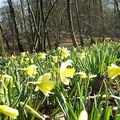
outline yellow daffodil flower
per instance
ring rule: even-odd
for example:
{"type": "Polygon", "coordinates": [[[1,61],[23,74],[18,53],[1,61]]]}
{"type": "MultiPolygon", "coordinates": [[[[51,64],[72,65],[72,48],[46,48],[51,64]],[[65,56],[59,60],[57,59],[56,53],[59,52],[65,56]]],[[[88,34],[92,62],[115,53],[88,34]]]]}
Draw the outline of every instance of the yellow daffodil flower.
{"type": "Polygon", "coordinates": [[[89,74],[87,75],[84,71],[80,71],[82,72],[76,73],[77,74],[82,78],[85,79],[83,78],[87,78],[91,79],[97,77],[97,75],[89,74]]]}
{"type": "Polygon", "coordinates": [[[38,56],[39,58],[44,60],[45,58],[46,60],[46,56],[47,54],[43,52],[44,53],[39,53],[38,56]]]}
{"type": "Polygon", "coordinates": [[[17,57],[13,55],[9,58],[12,60],[16,60],[17,57]]]}
{"type": "Polygon", "coordinates": [[[83,110],[83,112],[82,110],[78,119],[79,120],[88,120],[88,114],[86,110],[83,110]]]}
{"type": "Polygon", "coordinates": [[[58,60],[58,56],[52,56],[52,60],[56,63],[58,60]]]}
{"type": "Polygon", "coordinates": [[[11,118],[16,119],[19,114],[17,109],[12,108],[6,105],[0,105],[0,113],[7,115],[5,116],[10,116],[11,118]]]}
{"type": "Polygon", "coordinates": [[[80,74],[78,75],[82,78],[88,78],[88,75],[83,71],[80,72],[76,74],[80,74]]]}
{"type": "Polygon", "coordinates": [[[69,85],[69,81],[68,77],[71,78],[73,78],[73,76],[75,72],[75,68],[74,67],[72,68],[67,68],[68,66],[72,66],[73,61],[71,60],[67,60],[67,61],[62,63],[61,66],[60,70],[59,70],[61,81],[64,83],[62,84],[69,85]]]}
{"type": "Polygon", "coordinates": [[[28,54],[25,52],[21,52],[21,56],[24,57],[28,54]]]}
{"type": "Polygon", "coordinates": [[[28,82],[33,84],[36,85],[35,91],[41,90],[44,94],[45,96],[49,96],[49,93],[52,93],[50,92],[55,86],[55,82],[54,81],[50,81],[50,80],[52,77],[51,73],[45,73],[44,75],[40,76],[41,77],[37,80],[39,81],[33,82],[28,82]]]}
{"type": "Polygon", "coordinates": [[[36,75],[37,73],[37,66],[33,64],[33,65],[28,66],[28,67],[23,69],[30,77],[31,75],[31,77],[36,75]]]}
{"type": "Polygon", "coordinates": [[[61,50],[61,56],[64,58],[68,58],[66,57],[70,56],[70,50],[68,50],[68,49],[63,47],[61,50]]]}
{"type": "Polygon", "coordinates": [[[88,79],[91,79],[97,77],[97,75],[90,74],[88,77],[90,78],[88,79]]]}
{"type": "Polygon", "coordinates": [[[2,75],[0,76],[1,80],[3,80],[4,81],[6,86],[8,86],[10,80],[12,80],[12,76],[5,74],[6,75],[2,75]]]}
{"type": "Polygon", "coordinates": [[[85,52],[81,53],[80,54],[80,58],[82,61],[85,57],[85,52]]]}
{"type": "Polygon", "coordinates": [[[111,66],[108,66],[107,72],[109,77],[112,79],[113,79],[118,75],[120,75],[120,67],[114,64],[111,64],[111,66]]]}

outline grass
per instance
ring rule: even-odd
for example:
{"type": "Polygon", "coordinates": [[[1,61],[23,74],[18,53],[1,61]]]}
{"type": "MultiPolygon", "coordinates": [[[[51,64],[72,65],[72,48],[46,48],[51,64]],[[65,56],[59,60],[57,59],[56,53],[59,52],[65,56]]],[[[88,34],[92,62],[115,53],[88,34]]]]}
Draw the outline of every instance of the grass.
{"type": "Polygon", "coordinates": [[[12,113],[7,112],[7,109],[3,109],[2,106],[0,108],[0,120],[11,120],[15,118],[18,120],[22,120],[53,119],[58,120],[62,115],[61,119],[70,120],[82,120],[86,116],[84,119],[95,120],[120,120],[120,84],[119,75],[120,73],[116,73],[116,77],[113,79],[109,76],[108,72],[108,67],[112,64],[120,65],[120,44],[115,43],[111,44],[106,42],[99,44],[97,43],[90,47],[82,47],[66,49],[60,48],[56,50],[47,51],[47,54],[41,53],[34,53],[30,54],[26,52],[22,53],[18,56],[2,57],[0,59],[0,105],[7,105],[11,108],[19,111],[13,118],[12,113]],[[84,116],[81,115],[84,114],[84,116]]]}

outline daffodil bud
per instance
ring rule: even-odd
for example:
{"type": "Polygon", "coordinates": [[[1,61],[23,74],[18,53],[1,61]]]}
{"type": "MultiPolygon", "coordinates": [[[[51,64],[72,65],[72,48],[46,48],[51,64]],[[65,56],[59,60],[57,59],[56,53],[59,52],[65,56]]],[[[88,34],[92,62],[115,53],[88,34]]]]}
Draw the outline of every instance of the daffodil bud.
{"type": "Polygon", "coordinates": [[[0,76],[1,80],[3,80],[6,86],[7,87],[9,83],[10,80],[12,80],[12,76],[5,74],[6,75],[2,75],[0,76]]]}
{"type": "Polygon", "coordinates": [[[86,73],[83,71],[80,72],[76,74],[80,74],[78,75],[82,78],[87,78],[88,77],[86,73]]]}
{"type": "Polygon", "coordinates": [[[0,105],[0,113],[5,114],[5,115],[10,117],[14,119],[16,119],[19,114],[17,109],[12,108],[6,105],[0,105]]]}
{"type": "Polygon", "coordinates": [[[38,115],[38,111],[37,113],[33,108],[28,105],[25,104],[25,106],[23,102],[20,102],[20,105],[24,107],[25,110],[31,114],[36,116],[36,117],[40,119],[45,120],[39,113],[38,115]]]}
{"type": "Polygon", "coordinates": [[[86,110],[83,110],[83,112],[82,110],[78,119],[79,120],[88,120],[88,114],[86,110]]]}

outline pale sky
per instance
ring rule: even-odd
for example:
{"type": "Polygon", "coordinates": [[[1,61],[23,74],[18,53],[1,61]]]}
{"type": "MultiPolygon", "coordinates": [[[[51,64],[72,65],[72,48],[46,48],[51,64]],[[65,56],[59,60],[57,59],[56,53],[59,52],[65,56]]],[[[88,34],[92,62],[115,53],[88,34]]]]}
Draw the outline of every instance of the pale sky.
{"type": "Polygon", "coordinates": [[[8,0],[0,0],[0,8],[4,3],[5,2],[8,0]]]}

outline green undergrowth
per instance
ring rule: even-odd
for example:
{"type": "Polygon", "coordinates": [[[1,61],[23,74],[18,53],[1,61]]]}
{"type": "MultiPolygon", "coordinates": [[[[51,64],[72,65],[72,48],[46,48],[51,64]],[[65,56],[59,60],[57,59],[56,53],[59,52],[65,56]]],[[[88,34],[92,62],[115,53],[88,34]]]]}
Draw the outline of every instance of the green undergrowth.
{"type": "Polygon", "coordinates": [[[10,120],[14,119],[21,120],[25,120],[50,119],[57,120],[61,118],[63,120],[105,120],[120,120],[120,76],[119,78],[120,70],[120,44],[113,43],[112,44],[105,42],[101,44],[97,43],[90,47],[66,48],[59,48],[56,50],[47,51],[47,53],[37,53],[35,52],[31,54],[27,52],[23,52],[18,56],[0,57],[0,120],[10,120]]]}

